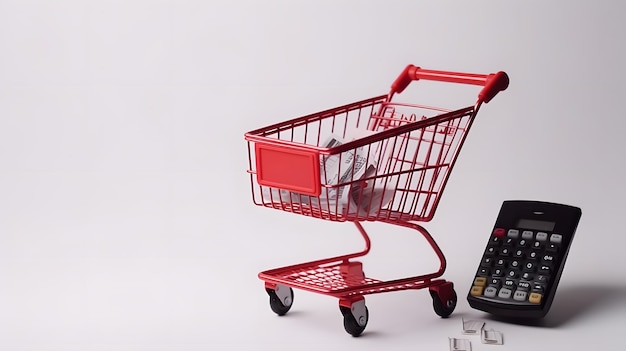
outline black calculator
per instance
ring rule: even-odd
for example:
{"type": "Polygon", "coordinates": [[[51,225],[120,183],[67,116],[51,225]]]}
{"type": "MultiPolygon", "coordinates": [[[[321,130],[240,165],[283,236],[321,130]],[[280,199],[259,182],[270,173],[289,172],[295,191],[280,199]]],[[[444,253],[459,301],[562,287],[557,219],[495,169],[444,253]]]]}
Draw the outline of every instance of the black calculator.
{"type": "Polygon", "coordinates": [[[510,200],[503,203],[478,267],[467,299],[471,307],[496,315],[523,318],[543,318],[550,309],[576,229],[582,214],[581,208],[567,205],[547,202],[510,200]]]}

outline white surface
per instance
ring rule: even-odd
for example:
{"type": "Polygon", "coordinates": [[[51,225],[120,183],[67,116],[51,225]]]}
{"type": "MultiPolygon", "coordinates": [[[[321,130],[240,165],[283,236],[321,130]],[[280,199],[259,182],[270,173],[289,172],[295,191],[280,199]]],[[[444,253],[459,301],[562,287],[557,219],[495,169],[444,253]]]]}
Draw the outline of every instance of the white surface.
{"type": "MultiPolygon", "coordinates": [[[[473,340],[473,350],[582,349],[612,345],[624,326],[626,299],[624,240],[624,142],[623,83],[626,78],[623,7],[617,3],[450,1],[228,1],[0,1],[0,350],[196,350],[219,349],[274,350],[381,350],[447,350],[449,337],[461,337],[461,318],[482,320],[504,334],[504,346],[489,346],[473,340]],[[283,319],[271,313],[258,271],[361,248],[357,232],[347,224],[328,223],[255,207],[250,200],[244,132],[274,122],[383,93],[408,62],[427,68],[485,73],[504,69],[511,77],[511,87],[483,108],[458,161],[434,220],[426,225],[446,253],[449,265],[445,277],[456,284],[460,305],[449,320],[436,317],[426,290],[367,296],[370,321],[362,338],[354,339],[343,331],[337,300],[296,290],[293,310],[283,319]],[[537,324],[513,325],[470,309],[464,299],[501,201],[508,199],[536,199],[579,205],[584,213],[549,317],[537,324]]],[[[383,278],[429,272],[435,264],[420,240],[375,222],[371,227],[374,247],[364,266],[369,275],[383,278]]],[[[431,93],[445,99],[443,90],[431,93]]]]}

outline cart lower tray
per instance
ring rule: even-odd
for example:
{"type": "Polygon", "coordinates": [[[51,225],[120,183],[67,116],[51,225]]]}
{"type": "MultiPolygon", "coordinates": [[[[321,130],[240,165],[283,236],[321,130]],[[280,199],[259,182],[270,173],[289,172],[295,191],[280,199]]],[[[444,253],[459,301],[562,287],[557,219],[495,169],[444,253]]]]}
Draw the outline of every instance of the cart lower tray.
{"type": "Polygon", "coordinates": [[[343,261],[332,264],[303,266],[299,264],[296,268],[288,267],[262,272],[258,275],[262,280],[273,283],[338,297],[345,297],[353,295],[366,295],[388,291],[412,289],[420,289],[430,285],[437,284],[437,281],[433,281],[434,274],[420,276],[395,280],[382,280],[366,277],[362,272],[360,262],[353,261],[347,262],[343,261]]]}

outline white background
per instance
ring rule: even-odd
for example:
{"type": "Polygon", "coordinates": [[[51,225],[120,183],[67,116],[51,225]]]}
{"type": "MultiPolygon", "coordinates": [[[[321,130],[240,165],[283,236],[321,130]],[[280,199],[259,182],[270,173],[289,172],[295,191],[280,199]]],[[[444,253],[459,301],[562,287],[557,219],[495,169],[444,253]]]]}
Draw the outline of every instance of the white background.
{"type": "MultiPolygon", "coordinates": [[[[220,349],[273,350],[355,349],[366,350],[447,350],[447,337],[461,337],[461,318],[479,318],[505,334],[505,346],[487,346],[472,338],[474,350],[518,350],[616,345],[623,329],[626,298],[624,239],[625,120],[623,82],[626,78],[623,9],[617,2],[525,1],[175,1],[0,1],[0,350],[197,350],[220,349]],[[326,222],[252,206],[243,133],[268,124],[387,92],[390,83],[408,62],[426,68],[483,73],[505,70],[511,78],[510,88],[483,107],[465,145],[433,221],[426,224],[448,257],[447,279],[455,282],[460,304],[447,321],[435,316],[427,291],[407,291],[367,296],[370,321],[361,339],[345,334],[336,299],[297,290],[293,310],[282,319],[271,313],[258,271],[361,249],[362,242],[352,225],[326,222]],[[465,299],[487,237],[503,199],[545,200],[580,206],[583,214],[552,310],[542,323],[511,325],[470,308],[465,299]]],[[[367,274],[384,279],[429,272],[435,265],[432,255],[417,236],[376,223],[369,225],[374,247],[365,261],[367,274]]],[[[445,88],[430,95],[441,98],[445,88]]]]}

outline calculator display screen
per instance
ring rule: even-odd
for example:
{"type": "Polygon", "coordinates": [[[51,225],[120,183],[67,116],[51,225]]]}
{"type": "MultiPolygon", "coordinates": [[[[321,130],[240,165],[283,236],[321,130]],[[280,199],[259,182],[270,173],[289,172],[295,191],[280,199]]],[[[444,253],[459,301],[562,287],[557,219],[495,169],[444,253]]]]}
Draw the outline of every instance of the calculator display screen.
{"type": "Polygon", "coordinates": [[[551,231],[554,229],[555,223],[556,222],[541,221],[537,220],[525,219],[520,219],[517,223],[517,227],[526,229],[537,230],[551,231]]]}

